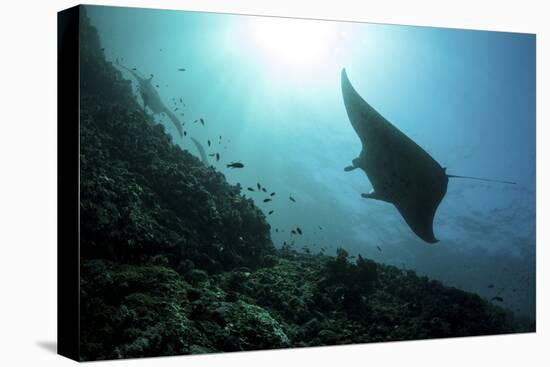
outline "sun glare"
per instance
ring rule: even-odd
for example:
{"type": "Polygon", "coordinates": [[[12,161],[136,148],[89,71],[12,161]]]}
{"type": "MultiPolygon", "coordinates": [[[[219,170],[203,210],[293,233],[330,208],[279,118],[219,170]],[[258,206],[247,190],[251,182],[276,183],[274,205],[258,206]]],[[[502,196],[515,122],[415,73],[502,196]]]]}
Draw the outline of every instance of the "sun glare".
{"type": "Polygon", "coordinates": [[[252,18],[249,22],[248,32],[255,45],[274,66],[297,71],[313,71],[333,57],[331,50],[334,46],[334,35],[333,23],[324,21],[278,18],[252,18]]]}

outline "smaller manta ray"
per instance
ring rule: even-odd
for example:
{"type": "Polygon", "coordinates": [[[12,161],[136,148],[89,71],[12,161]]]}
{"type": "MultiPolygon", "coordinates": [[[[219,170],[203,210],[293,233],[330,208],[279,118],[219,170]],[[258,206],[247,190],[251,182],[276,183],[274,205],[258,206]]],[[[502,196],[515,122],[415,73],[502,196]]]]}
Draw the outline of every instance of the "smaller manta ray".
{"type": "Polygon", "coordinates": [[[128,68],[120,64],[116,59],[116,65],[132,74],[133,77],[137,80],[139,85],[138,89],[142,98],[144,104],[144,108],[148,107],[153,113],[155,115],[164,113],[171,121],[176,128],[180,136],[183,137],[183,130],[180,122],[173,112],[168,109],[161,100],[160,96],[152,83],[153,74],[147,79],[141,76],[135,71],[128,68]]]}
{"type": "Polygon", "coordinates": [[[359,156],[352,161],[352,165],[345,168],[345,172],[360,168],[366,173],[374,191],[360,195],[365,198],[380,200],[393,204],[416,235],[428,243],[438,243],[433,231],[433,222],[436,211],[446,193],[449,178],[464,178],[503,183],[514,184],[513,182],[501,181],[464,176],[448,175],[445,169],[423,149],[407,136],[388,121],[364,100],[355,90],[348,79],[345,68],[341,74],[341,86],[344,102],[348,117],[362,144],[362,150],[359,156]]]}

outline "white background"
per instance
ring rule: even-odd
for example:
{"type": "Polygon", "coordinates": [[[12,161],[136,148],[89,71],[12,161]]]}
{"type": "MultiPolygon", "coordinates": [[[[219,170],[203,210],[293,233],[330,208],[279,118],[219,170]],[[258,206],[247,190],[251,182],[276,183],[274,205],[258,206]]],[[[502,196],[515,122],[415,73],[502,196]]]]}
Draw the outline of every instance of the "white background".
{"type": "MultiPolygon", "coordinates": [[[[0,16],[0,257],[0,366],[61,366],[75,363],[54,354],[56,337],[56,144],[56,12],[77,3],[69,1],[22,1],[8,0],[1,3],[0,16]]],[[[549,346],[548,268],[550,264],[547,245],[548,233],[547,223],[548,185],[548,94],[549,45],[548,14],[543,1],[443,1],[439,0],[387,1],[329,1],[279,0],[259,1],[231,0],[163,1],[88,1],[87,4],[104,4],[253,14],[278,15],[326,19],[369,21],[383,23],[438,26],[537,33],[537,200],[537,281],[537,334],[471,338],[300,349],[271,352],[257,352],[102,362],[103,365],[218,366],[336,366],[340,365],[389,366],[548,366],[550,362],[549,346]]]]}

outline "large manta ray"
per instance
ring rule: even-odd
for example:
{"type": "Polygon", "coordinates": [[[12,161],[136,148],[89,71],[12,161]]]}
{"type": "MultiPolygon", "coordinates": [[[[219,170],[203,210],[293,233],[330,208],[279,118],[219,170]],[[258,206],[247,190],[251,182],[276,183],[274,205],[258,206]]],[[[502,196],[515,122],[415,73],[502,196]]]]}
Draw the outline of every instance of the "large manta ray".
{"type": "Polygon", "coordinates": [[[144,104],[144,108],[147,107],[155,114],[160,114],[165,113],[176,128],[180,136],[183,137],[183,130],[180,122],[173,112],[168,109],[163,103],[157,91],[152,84],[152,76],[147,79],[141,76],[136,72],[120,64],[117,58],[116,65],[129,72],[138,82],[138,88],[144,104]]]}
{"type": "Polygon", "coordinates": [[[345,172],[360,168],[366,173],[373,187],[373,191],[367,194],[362,194],[363,198],[375,199],[385,201],[394,205],[415,234],[428,243],[435,243],[439,241],[434,237],[433,222],[436,211],[446,193],[449,177],[477,179],[481,180],[514,184],[509,182],[446,174],[446,170],[423,149],[388,121],[364,100],[355,90],[348,79],[345,68],[341,74],[341,85],[345,107],[350,121],[362,143],[362,150],[359,156],[352,161],[352,165],[345,168],[345,172]]]}

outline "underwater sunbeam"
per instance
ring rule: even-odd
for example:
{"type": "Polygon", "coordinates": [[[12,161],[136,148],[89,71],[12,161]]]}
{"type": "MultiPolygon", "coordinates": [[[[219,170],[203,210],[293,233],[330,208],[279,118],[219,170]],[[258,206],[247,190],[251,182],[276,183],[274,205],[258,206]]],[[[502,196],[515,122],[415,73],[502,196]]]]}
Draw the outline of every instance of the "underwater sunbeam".
{"type": "Polygon", "coordinates": [[[249,20],[248,31],[260,54],[267,58],[273,68],[282,68],[288,71],[297,71],[304,72],[319,71],[319,67],[332,57],[328,55],[333,51],[335,34],[333,25],[329,22],[323,22],[312,20],[307,20],[280,18],[265,18],[253,17],[249,20]]]}

